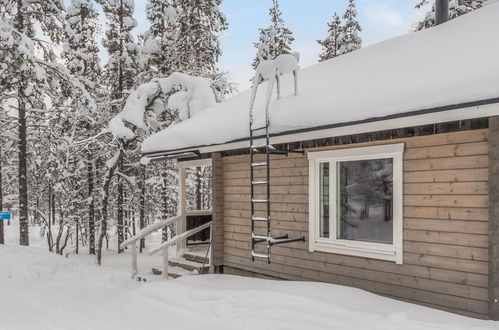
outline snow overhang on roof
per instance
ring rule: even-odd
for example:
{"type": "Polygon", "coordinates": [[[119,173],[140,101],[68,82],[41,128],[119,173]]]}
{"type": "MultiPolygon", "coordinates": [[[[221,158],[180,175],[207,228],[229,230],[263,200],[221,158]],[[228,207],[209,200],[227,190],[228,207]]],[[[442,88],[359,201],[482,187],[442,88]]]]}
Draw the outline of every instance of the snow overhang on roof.
{"type": "MultiPolygon", "coordinates": [[[[346,55],[305,68],[299,72],[299,94],[294,97],[292,77],[283,76],[281,89],[283,97],[273,102],[270,108],[272,143],[284,143],[450,121],[499,115],[499,3],[495,3],[428,30],[412,33],[376,44],[346,55]]],[[[166,155],[195,150],[204,153],[248,147],[249,131],[248,114],[250,91],[246,91],[199,113],[187,120],[172,126],[150,137],[143,143],[142,152],[146,155],[166,155]]],[[[256,124],[263,126],[265,83],[260,86],[255,107],[256,124]]]]}

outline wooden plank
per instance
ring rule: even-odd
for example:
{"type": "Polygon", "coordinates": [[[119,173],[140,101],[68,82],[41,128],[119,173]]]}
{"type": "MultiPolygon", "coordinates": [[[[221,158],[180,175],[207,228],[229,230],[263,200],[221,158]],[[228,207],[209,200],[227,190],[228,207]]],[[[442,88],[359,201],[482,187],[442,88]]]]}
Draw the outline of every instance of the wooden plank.
{"type": "Polygon", "coordinates": [[[404,172],[404,184],[410,183],[441,182],[480,182],[484,181],[487,182],[489,177],[488,168],[484,168],[471,170],[465,169],[443,170],[415,171],[417,172],[404,172]]]}
{"type": "MultiPolygon", "coordinates": [[[[308,203],[299,204],[295,204],[283,203],[276,202],[272,204],[272,210],[278,212],[301,213],[308,213],[308,203]]],[[[250,205],[249,201],[247,202],[240,202],[226,201],[224,204],[224,210],[250,210],[250,205]]],[[[265,210],[265,206],[257,204],[254,208],[259,211],[265,210]]]]}
{"type": "Polygon", "coordinates": [[[461,246],[463,246],[486,248],[488,247],[488,236],[485,234],[455,233],[441,232],[437,231],[417,230],[404,230],[404,240],[407,240],[419,242],[428,242],[430,243],[437,242],[440,244],[454,244],[458,241],[461,246]]]}
{"type": "MultiPolygon", "coordinates": [[[[290,168],[300,167],[304,167],[308,166],[308,159],[304,157],[298,158],[288,158],[284,157],[284,158],[275,159],[271,160],[270,165],[271,163],[271,169],[290,168]]],[[[224,171],[229,172],[239,171],[247,169],[249,170],[249,157],[246,157],[245,161],[240,163],[228,163],[224,164],[224,171]]],[[[264,154],[259,157],[255,156],[254,161],[264,161],[265,159],[264,154]]]]}
{"type": "Polygon", "coordinates": [[[489,170],[490,176],[490,188],[489,195],[490,199],[489,220],[489,243],[490,241],[489,252],[490,257],[489,264],[489,294],[488,317],[494,320],[499,320],[499,116],[489,118],[490,135],[489,140],[489,150],[490,166],[489,170]]]}
{"type": "MultiPolygon", "coordinates": [[[[308,167],[295,167],[291,168],[287,168],[271,169],[271,178],[278,177],[301,177],[305,176],[308,177],[308,167]]],[[[224,178],[231,179],[240,179],[249,178],[249,174],[250,172],[248,168],[244,170],[228,172],[224,172],[224,178]]],[[[255,176],[258,178],[263,178],[265,174],[264,169],[259,169],[255,171],[255,176]]]]}
{"type": "MultiPolygon", "coordinates": [[[[271,194],[270,199],[273,204],[277,203],[296,204],[303,204],[304,202],[308,202],[308,195],[300,194],[302,195],[271,194]]],[[[248,202],[249,204],[250,199],[250,195],[246,194],[224,194],[224,202],[248,202]]],[[[266,199],[268,195],[264,194],[256,194],[255,197],[257,199],[266,199]]]]}
{"type": "MultiPolygon", "coordinates": [[[[319,252],[309,252],[306,250],[279,246],[273,249],[273,254],[289,257],[296,259],[300,262],[300,260],[314,260],[323,263],[328,263],[334,265],[345,265],[360,269],[360,271],[364,269],[369,269],[396,274],[411,276],[415,278],[424,278],[453,283],[470,285],[484,288],[488,288],[488,277],[485,275],[468,273],[460,271],[431,268],[426,266],[404,264],[400,265],[385,261],[334,254],[319,252]]],[[[247,251],[251,243],[239,241],[226,241],[227,246],[237,248],[247,251]]]]}
{"type": "Polygon", "coordinates": [[[481,234],[485,235],[488,234],[488,222],[478,221],[445,220],[418,219],[416,218],[404,218],[404,230],[422,230],[440,232],[465,233],[470,234],[481,234]]]}
{"type": "Polygon", "coordinates": [[[419,265],[428,266],[434,268],[446,269],[451,270],[457,270],[465,272],[481,274],[488,274],[488,263],[480,261],[472,261],[464,259],[451,258],[445,257],[435,256],[431,256],[419,254],[408,253],[404,253],[404,263],[415,265],[419,265]]]}
{"type": "MultiPolygon", "coordinates": [[[[308,185],[277,186],[273,184],[273,181],[271,181],[271,194],[292,195],[308,195],[308,185]]],[[[232,186],[226,186],[224,189],[224,194],[246,194],[249,199],[250,193],[249,181],[248,184],[249,185],[236,187],[232,186]]],[[[262,194],[266,193],[267,185],[257,185],[253,188],[256,194],[262,194]]]]}
{"type": "Polygon", "coordinates": [[[449,157],[447,158],[429,159],[404,160],[403,167],[404,165],[404,171],[424,171],[431,170],[454,169],[463,169],[488,168],[488,155],[479,155],[477,156],[449,157]]]}
{"type": "MultiPolygon", "coordinates": [[[[292,177],[272,177],[272,186],[285,186],[304,185],[308,185],[308,176],[305,177],[296,176],[292,177]]],[[[232,179],[224,179],[224,187],[249,187],[249,178],[243,178],[241,179],[236,178],[232,179]]]]}
{"type": "Polygon", "coordinates": [[[416,206],[404,206],[404,216],[408,218],[431,219],[459,220],[484,221],[488,221],[488,209],[484,208],[466,208],[462,207],[458,208],[446,207],[438,207],[416,206]]]}
{"type": "Polygon", "coordinates": [[[405,139],[406,147],[408,149],[420,147],[425,147],[443,145],[466,143],[472,142],[476,142],[487,141],[488,137],[488,129],[481,129],[479,130],[475,130],[432,135],[426,136],[409,138],[405,139]]]}
{"type": "MultiPolygon", "coordinates": [[[[271,218],[274,220],[293,221],[308,222],[308,214],[304,213],[277,212],[272,211],[271,214],[271,218]]],[[[227,209],[223,211],[225,217],[233,217],[238,218],[249,219],[250,215],[250,210],[237,210],[227,209]]]]}
{"type": "Polygon", "coordinates": [[[471,260],[488,261],[488,248],[480,248],[464,246],[460,246],[460,242],[455,242],[456,245],[447,245],[431,243],[413,242],[415,241],[404,240],[404,252],[408,252],[436,256],[441,256],[446,257],[467,259],[471,260]]]}
{"type": "Polygon", "coordinates": [[[488,207],[488,195],[404,195],[404,206],[423,206],[446,207],[463,207],[467,208],[471,207],[486,208],[488,207]]]}
{"type": "Polygon", "coordinates": [[[404,194],[408,194],[413,195],[417,194],[422,195],[434,195],[439,194],[464,195],[479,194],[483,195],[488,194],[488,182],[449,182],[447,183],[405,183],[403,186],[404,194]]]}
{"type": "Polygon", "coordinates": [[[484,141],[485,142],[478,142],[458,144],[454,144],[438,146],[424,147],[408,149],[404,152],[404,160],[415,159],[441,158],[448,157],[468,156],[473,155],[488,155],[488,142],[484,141]]]}

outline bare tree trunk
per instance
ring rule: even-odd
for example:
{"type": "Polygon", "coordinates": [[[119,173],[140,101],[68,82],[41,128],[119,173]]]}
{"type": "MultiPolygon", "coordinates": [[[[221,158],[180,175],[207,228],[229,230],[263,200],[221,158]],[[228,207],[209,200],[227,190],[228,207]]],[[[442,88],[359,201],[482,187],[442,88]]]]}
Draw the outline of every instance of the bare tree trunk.
{"type": "MultiPolygon", "coordinates": [[[[121,244],[124,239],[124,216],[123,211],[124,194],[123,183],[122,178],[118,178],[118,185],[117,192],[118,190],[117,207],[117,218],[118,228],[117,232],[118,236],[118,253],[122,253],[124,249],[121,249],[121,244]]],[[[120,156],[118,167],[120,173],[123,173],[123,160],[120,156]]]]}
{"type": "MultiPolygon", "coordinates": [[[[143,165],[141,165],[140,172],[140,182],[139,180],[140,187],[139,218],[139,228],[141,229],[145,227],[145,197],[146,189],[145,185],[146,173],[146,167],[143,165]]],[[[143,252],[142,251],[145,247],[145,240],[143,237],[141,240],[140,238],[140,243],[139,248],[141,254],[143,252]]]]}
{"type": "Polygon", "coordinates": [[[97,248],[97,264],[101,266],[103,241],[105,237],[108,245],[107,232],[108,211],[109,197],[109,187],[114,174],[119,162],[123,155],[123,150],[120,142],[118,161],[109,168],[108,169],[106,177],[103,186],[103,194],[101,222],[101,226],[99,238],[97,248]]]}
{"type": "Polygon", "coordinates": [[[88,219],[89,239],[89,254],[95,255],[95,215],[94,192],[94,180],[93,163],[90,159],[90,154],[89,156],[89,160],[87,164],[87,175],[88,191],[88,195],[90,200],[89,207],[88,219]]]}
{"type": "MultiPolygon", "coordinates": [[[[75,234],[76,245],[75,249],[75,253],[78,254],[79,246],[79,219],[76,223],[75,234]]],[[[67,242],[67,239],[66,240],[67,242]]]]}
{"type": "MultiPolygon", "coordinates": [[[[25,77],[21,75],[20,80],[21,85],[18,90],[18,141],[19,161],[18,166],[19,182],[19,214],[20,236],[20,245],[29,246],[28,199],[27,170],[27,135],[26,112],[26,105],[23,98],[25,88],[25,77]]],[[[24,22],[24,0],[17,0],[17,14],[16,21],[18,30],[23,33],[25,29],[24,22]]]]}

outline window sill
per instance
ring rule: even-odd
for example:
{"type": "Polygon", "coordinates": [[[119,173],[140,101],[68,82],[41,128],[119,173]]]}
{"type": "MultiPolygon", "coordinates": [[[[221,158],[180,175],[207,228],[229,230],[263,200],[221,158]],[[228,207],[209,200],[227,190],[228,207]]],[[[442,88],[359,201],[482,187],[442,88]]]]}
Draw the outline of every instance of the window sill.
{"type": "Polygon", "coordinates": [[[397,252],[395,246],[391,245],[377,244],[368,243],[352,244],[349,242],[332,242],[310,241],[309,251],[312,252],[316,251],[339,254],[374,259],[385,260],[394,262],[398,264],[402,264],[402,251],[397,252]]]}

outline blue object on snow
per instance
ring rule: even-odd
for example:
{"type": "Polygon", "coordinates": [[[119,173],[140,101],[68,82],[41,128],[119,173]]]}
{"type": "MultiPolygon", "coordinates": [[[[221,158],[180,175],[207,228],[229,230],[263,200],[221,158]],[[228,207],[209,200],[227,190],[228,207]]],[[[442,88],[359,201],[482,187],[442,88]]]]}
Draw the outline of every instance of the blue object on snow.
{"type": "Polygon", "coordinates": [[[8,220],[12,219],[12,213],[10,212],[0,212],[0,220],[8,220]]]}

